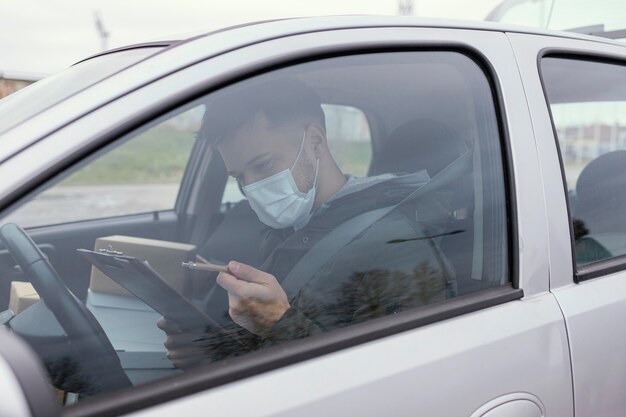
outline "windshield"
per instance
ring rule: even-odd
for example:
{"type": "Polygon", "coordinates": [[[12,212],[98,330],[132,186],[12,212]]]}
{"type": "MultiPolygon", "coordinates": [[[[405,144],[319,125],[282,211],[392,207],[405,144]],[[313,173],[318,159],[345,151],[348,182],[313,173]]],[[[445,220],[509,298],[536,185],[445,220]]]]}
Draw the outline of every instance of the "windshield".
{"type": "Polygon", "coordinates": [[[597,0],[593,2],[586,0],[505,0],[491,12],[487,19],[492,21],[561,30],[592,27],[584,33],[620,30],[625,28],[626,3],[620,0],[597,0]]]}
{"type": "Polygon", "coordinates": [[[157,52],[162,48],[150,47],[122,51],[99,56],[74,65],[60,72],[35,83],[15,93],[0,101],[0,135],[42,111],[58,103],[85,88],[139,61],[144,58],[157,52]]]}

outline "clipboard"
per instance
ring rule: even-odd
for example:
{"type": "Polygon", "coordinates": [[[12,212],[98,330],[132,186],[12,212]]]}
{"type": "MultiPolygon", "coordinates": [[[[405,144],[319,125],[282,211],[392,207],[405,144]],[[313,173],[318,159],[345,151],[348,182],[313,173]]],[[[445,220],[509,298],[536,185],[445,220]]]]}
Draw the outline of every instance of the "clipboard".
{"type": "Polygon", "coordinates": [[[186,329],[207,328],[207,331],[221,333],[232,339],[241,346],[248,348],[233,332],[225,329],[210,317],[201,311],[175,290],[164,280],[158,272],[151,267],[147,261],[142,261],[134,257],[118,253],[108,253],[108,251],[93,251],[85,249],[76,249],[79,253],[87,259],[91,264],[163,316],[176,322],[186,329]]]}

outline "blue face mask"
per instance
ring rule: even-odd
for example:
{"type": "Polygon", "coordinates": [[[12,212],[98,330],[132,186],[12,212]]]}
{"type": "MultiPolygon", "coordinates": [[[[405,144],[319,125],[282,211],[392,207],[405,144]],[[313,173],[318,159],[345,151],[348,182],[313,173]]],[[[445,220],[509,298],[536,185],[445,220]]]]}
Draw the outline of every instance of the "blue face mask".
{"type": "Polygon", "coordinates": [[[299,190],[292,174],[293,169],[298,161],[303,149],[305,137],[304,132],[300,149],[295,161],[290,169],[286,169],[271,176],[246,186],[242,188],[252,208],[263,223],[275,229],[281,229],[300,224],[306,221],[309,216],[315,200],[316,182],[319,165],[319,159],[317,159],[314,183],[310,190],[305,193],[299,190]]]}

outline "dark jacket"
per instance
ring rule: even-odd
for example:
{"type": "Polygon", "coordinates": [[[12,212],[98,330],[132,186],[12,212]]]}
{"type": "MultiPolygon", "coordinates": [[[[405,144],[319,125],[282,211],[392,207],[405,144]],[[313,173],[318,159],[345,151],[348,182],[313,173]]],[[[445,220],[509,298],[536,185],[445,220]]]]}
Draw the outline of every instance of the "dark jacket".
{"type": "MultiPolygon", "coordinates": [[[[393,178],[330,201],[317,211],[305,227],[295,232],[291,229],[269,230],[260,251],[265,260],[259,269],[273,274],[280,283],[309,251],[324,238],[331,239],[338,226],[359,214],[384,207],[391,207],[390,211],[361,232],[336,252],[327,254],[318,271],[312,271],[300,288],[290,294],[290,308],[274,326],[268,337],[259,338],[225,319],[224,325],[234,331],[253,351],[263,346],[306,337],[318,333],[417,307],[444,299],[451,291],[454,280],[454,272],[439,249],[438,242],[445,228],[448,213],[445,207],[445,196],[439,195],[406,200],[429,179],[423,174],[413,174],[393,178]]],[[[217,358],[247,351],[235,348],[231,351],[222,340],[210,347],[212,357],[217,358]]]]}

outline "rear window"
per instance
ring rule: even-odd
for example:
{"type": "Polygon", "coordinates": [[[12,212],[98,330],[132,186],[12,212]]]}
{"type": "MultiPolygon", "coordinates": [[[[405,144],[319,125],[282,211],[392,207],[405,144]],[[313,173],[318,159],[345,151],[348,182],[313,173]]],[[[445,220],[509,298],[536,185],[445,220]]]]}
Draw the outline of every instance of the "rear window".
{"type": "Polygon", "coordinates": [[[616,257],[626,255],[626,222],[623,215],[626,210],[626,114],[626,68],[623,64],[579,58],[561,57],[546,57],[541,62],[542,74],[561,153],[566,184],[568,192],[576,261],[579,271],[581,266],[616,257]]]}

